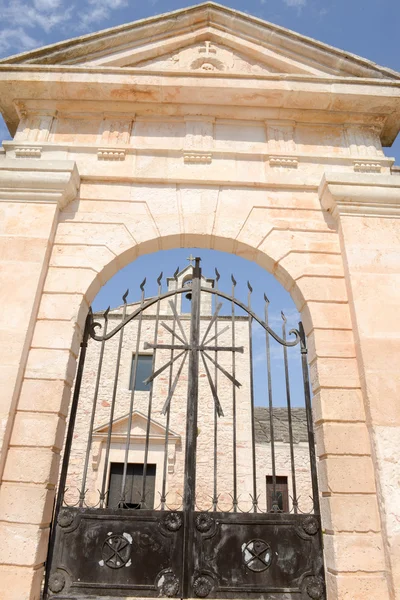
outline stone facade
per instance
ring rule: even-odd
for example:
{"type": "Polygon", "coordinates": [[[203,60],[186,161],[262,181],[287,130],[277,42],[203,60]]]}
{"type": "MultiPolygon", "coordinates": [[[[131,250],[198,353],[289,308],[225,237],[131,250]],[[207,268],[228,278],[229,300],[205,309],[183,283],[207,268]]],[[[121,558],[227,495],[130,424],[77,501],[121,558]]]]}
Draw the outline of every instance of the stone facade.
{"type": "Polygon", "coordinates": [[[399,230],[400,182],[381,149],[394,141],[400,125],[400,74],[275,26],[209,3],[70,41],[0,61],[0,107],[14,139],[4,143],[0,154],[1,268],[0,369],[2,388],[0,403],[1,476],[0,503],[0,597],[5,600],[37,600],[43,574],[59,459],[79,345],[87,309],[99,289],[111,276],[142,253],[184,246],[224,250],[254,261],[273,274],[291,294],[302,316],[308,338],[324,529],[324,548],[329,600],[397,599],[400,595],[400,505],[398,448],[400,440],[399,381],[397,358],[400,347],[398,308],[400,299],[399,230]]]}

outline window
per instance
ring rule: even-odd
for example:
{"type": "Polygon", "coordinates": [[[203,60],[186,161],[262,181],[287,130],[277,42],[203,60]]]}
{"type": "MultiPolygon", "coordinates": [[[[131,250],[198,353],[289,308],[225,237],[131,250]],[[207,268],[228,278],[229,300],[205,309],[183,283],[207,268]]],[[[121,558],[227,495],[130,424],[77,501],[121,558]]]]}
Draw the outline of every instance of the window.
{"type": "MultiPolygon", "coordinates": [[[[138,362],[135,383],[135,391],[150,391],[152,383],[145,384],[144,382],[152,373],[152,364],[153,356],[144,354],[143,355],[139,354],[138,357],[138,362]]],[[[133,355],[132,360],[130,378],[129,389],[132,390],[134,376],[135,370],[135,361],[136,355],[133,355]]]]}
{"type": "MultiPolygon", "coordinates": [[[[124,508],[141,508],[141,501],[143,478],[143,472],[144,464],[128,463],[125,486],[125,503],[124,508]]],[[[124,463],[110,463],[110,474],[107,506],[114,508],[118,507],[121,497],[121,490],[123,475],[124,463]]],[[[146,481],[145,504],[142,508],[154,509],[156,464],[147,464],[146,481]]]]}
{"type": "MultiPolygon", "coordinates": [[[[287,476],[276,476],[276,498],[279,509],[284,512],[289,512],[288,484],[287,476]]],[[[267,500],[267,510],[272,512],[273,504],[273,476],[266,476],[267,500]]]]}

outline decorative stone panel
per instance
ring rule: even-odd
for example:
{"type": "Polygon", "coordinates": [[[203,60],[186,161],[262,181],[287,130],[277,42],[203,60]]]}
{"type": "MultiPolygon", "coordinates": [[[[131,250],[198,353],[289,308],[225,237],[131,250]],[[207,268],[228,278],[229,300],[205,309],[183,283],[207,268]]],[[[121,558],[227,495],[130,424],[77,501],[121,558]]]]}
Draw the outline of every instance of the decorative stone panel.
{"type": "Polygon", "coordinates": [[[130,139],[130,134],[132,127],[132,119],[125,118],[120,115],[115,116],[111,115],[106,117],[102,122],[100,128],[100,141],[105,144],[125,145],[129,143],[130,139]]]}
{"type": "Polygon", "coordinates": [[[187,163],[210,164],[212,160],[212,155],[211,151],[214,141],[214,119],[211,118],[185,117],[186,133],[184,151],[184,162],[187,163]]]}
{"type": "Polygon", "coordinates": [[[270,154],[279,153],[293,153],[296,149],[294,138],[294,131],[295,129],[294,124],[288,121],[266,121],[268,147],[268,151],[270,154]]]}

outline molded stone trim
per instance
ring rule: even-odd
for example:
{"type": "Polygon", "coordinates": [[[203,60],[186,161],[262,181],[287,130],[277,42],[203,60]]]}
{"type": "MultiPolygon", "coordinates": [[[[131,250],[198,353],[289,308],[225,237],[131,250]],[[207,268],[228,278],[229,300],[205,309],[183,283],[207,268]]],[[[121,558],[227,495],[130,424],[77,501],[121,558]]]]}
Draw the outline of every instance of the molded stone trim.
{"type": "Polygon", "coordinates": [[[275,167],[294,168],[296,169],[298,166],[298,159],[294,157],[282,156],[270,156],[269,159],[269,163],[271,167],[275,167]]]}
{"type": "Polygon", "coordinates": [[[380,162],[374,161],[364,161],[356,160],[358,161],[354,161],[354,171],[356,172],[375,173],[380,173],[382,168],[382,166],[380,162]]]}
{"type": "Polygon", "coordinates": [[[66,207],[68,203],[76,197],[80,186],[80,177],[75,161],[57,161],[29,159],[6,159],[0,162],[0,201],[32,202],[45,203],[56,203],[61,210],[66,207]]]}
{"type": "Polygon", "coordinates": [[[29,146],[31,147],[25,146],[27,147],[19,147],[15,148],[15,154],[16,158],[41,158],[42,148],[43,147],[35,146],[29,146]]]}
{"type": "Polygon", "coordinates": [[[125,160],[126,152],[124,149],[112,148],[99,148],[97,152],[97,156],[99,160],[117,161],[121,161],[125,160]]]}
{"type": "Polygon", "coordinates": [[[325,173],[319,187],[319,197],[322,207],[329,212],[338,220],[341,214],[367,216],[383,216],[400,217],[400,181],[391,175],[369,174],[325,173]]]}
{"type": "Polygon", "coordinates": [[[210,164],[212,161],[212,152],[196,151],[186,151],[183,153],[184,157],[184,162],[190,164],[210,164]]]}

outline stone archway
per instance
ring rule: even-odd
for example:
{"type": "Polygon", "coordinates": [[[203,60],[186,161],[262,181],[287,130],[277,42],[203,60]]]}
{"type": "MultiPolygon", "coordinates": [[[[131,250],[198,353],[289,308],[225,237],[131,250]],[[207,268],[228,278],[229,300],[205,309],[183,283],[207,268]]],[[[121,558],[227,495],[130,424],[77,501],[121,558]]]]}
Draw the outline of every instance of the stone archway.
{"type": "MultiPolygon", "coordinates": [[[[377,541],[379,529],[371,455],[361,393],[338,235],[333,221],[320,210],[316,194],[308,194],[307,218],[296,207],[296,194],[286,194],[287,207],[271,208],[268,192],[249,189],[236,193],[219,191],[217,215],[210,218],[206,198],[218,192],[209,187],[200,190],[204,203],[204,216],[185,220],[185,214],[169,224],[164,214],[151,209],[153,201],[157,207],[157,191],[161,199],[167,191],[160,186],[147,190],[147,219],[133,210],[133,222],[141,221],[141,240],[134,246],[128,232],[131,224],[120,208],[123,201],[132,211],[136,202],[120,198],[110,200],[110,190],[103,186],[82,184],[79,197],[60,212],[23,381],[5,467],[3,498],[13,505],[13,514],[23,535],[34,533],[31,548],[21,556],[21,562],[35,561],[40,570],[47,548],[46,524],[50,523],[53,494],[52,489],[56,482],[58,457],[62,443],[70,393],[82,329],[88,307],[100,287],[119,269],[144,252],[173,247],[180,240],[181,245],[228,250],[251,259],[273,273],[290,292],[302,314],[310,347],[310,362],[320,469],[323,517],[326,531],[325,543],[328,584],[331,588],[342,568],[347,572],[350,559],[355,561],[349,572],[358,565],[353,550],[340,548],[341,543],[357,543],[358,534],[363,544],[377,541]],[[263,211],[269,215],[261,227],[268,232],[259,246],[256,230],[246,234],[245,229],[251,213],[263,211]],[[155,237],[145,236],[159,223],[168,223],[170,235],[155,237]],[[233,236],[230,225],[243,233],[244,242],[233,236]],[[230,224],[228,215],[233,213],[233,202],[239,209],[230,224]],[[18,488],[18,506],[11,501],[18,488]],[[29,506],[35,506],[35,515],[31,518],[29,506]],[[247,206],[239,221],[240,207],[247,206]],[[265,207],[259,206],[263,196],[265,207]],[[108,199],[98,199],[103,193],[108,199]]],[[[25,567],[24,571],[32,577],[34,569],[25,567]]]]}
{"type": "Polygon", "coordinates": [[[392,143],[399,129],[398,73],[295,34],[223,7],[208,4],[74,40],[0,62],[2,109],[14,137],[0,155],[0,208],[3,228],[0,243],[1,356],[2,394],[0,405],[1,478],[0,501],[0,581],[8,598],[37,600],[45,560],[53,494],[83,321],[89,305],[100,286],[119,269],[141,253],[188,245],[223,250],[252,259],[274,275],[291,294],[301,312],[309,340],[325,529],[326,565],[330,600],[393,599],[398,596],[400,573],[399,491],[391,485],[399,476],[395,451],[399,446],[400,416],[398,399],[399,301],[398,225],[400,186],[381,147],[392,143]],[[194,60],[211,51],[213,56],[202,65],[194,60]]]}

